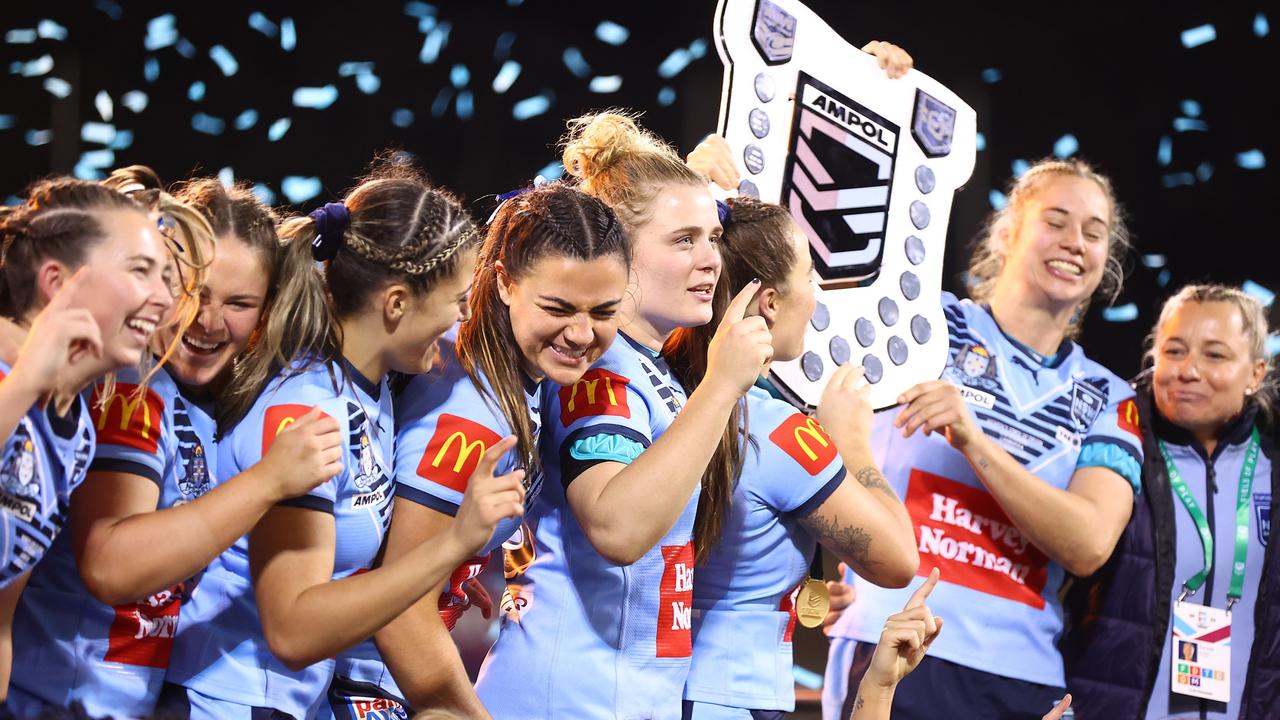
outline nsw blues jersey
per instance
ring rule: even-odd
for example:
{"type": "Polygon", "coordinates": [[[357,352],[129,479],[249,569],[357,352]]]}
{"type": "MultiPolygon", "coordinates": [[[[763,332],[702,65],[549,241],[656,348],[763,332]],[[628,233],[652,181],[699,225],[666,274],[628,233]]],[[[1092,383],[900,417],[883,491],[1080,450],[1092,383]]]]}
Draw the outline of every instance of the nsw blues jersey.
{"type": "MultiPolygon", "coordinates": [[[[693,492],[678,520],[654,548],[633,564],[619,567],[596,553],[567,504],[565,489],[583,466],[579,441],[604,439],[646,448],[667,430],[687,396],[663,360],[622,334],[578,383],[544,395],[541,452],[546,481],[533,518],[536,558],[510,588],[520,614],[504,613],[500,635],[485,662],[476,686],[479,696],[495,719],[557,717],[678,719],[681,714],[681,694],[689,666],[694,554],[692,539],[698,492],[693,492]]],[[[629,462],[634,456],[603,453],[590,458],[629,462]]]]}
{"type": "MultiPolygon", "coordinates": [[[[138,602],[112,607],[95,600],[81,581],[69,535],[64,535],[57,540],[45,562],[34,572],[18,608],[14,632],[13,687],[49,706],[64,707],[79,700],[90,715],[144,716],[150,713],[159,695],[185,590],[183,582],[138,602]]],[[[90,470],[129,473],[155,482],[159,493],[156,509],[160,510],[198,498],[217,482],[212,461],[216,425],[209,408],[189,400],[163,368],[155,372],[140,396],[136,370],[122,370],[112,396],[100,404],[102,385],[95,389],[90,407],[97,434],[96,454],[90,470]]]]}
{"type": "MultiPolygon", "coordinates": [[[[301,497],[282,504],[333,514],[335,526],[334,580],[370,568],[381,547],[390,520],[394,481],[391,470],[394,436],[390,393],[384,380],[375,385],[345,365],[313,366],[300,374],[272,381],[244,418],[219,443],[218,471],[230,478],[259,462],[280,430],[316,406],[340,423],[347,443],[342,472],[301,497]],[[330,373],[337,376],[340,390],[335,393],[330,373]]],[[[210,565],[189,601],[183,606],[168,679],[212,698],[252,706],[277,708],[297,718],[308,717],[322,700],[335,666],[330,659],[294,673],[272,655],[261,630],[249,572],[247,538],[242,538],[210,565]]]]}
{"type": "MultiPolygon", "coordinates": [[[[58,537],[67,517],[71,492],[83,481],[93,454],[94,433],[84,398],[77,397],[65,417],[57,416],[51,405],[48,409],[33,406],[20,420],[10,436],[4,441],[0,462],[0,586],[7,586],[35,566],[58,537]]],[[[0,379],[8,375],[12,367],[0,361],[0,379]]]]}
{"type": "Polygon", "coordinates": [[[779,710],[794,710],[791,637],[795,622],[792,602],[800,582],[806,577],[817,543],[796,521],[818,508],[846,477],[843,462],[829,436],[817,422],[757,386],[746,395],[749,441],[745,450],[743,471],[736,484],[720,540],[705,565],[698,568],[694,589],[693,660],[684,692],[684,699],[740,708],[779,710]]]}
{"type": "MultiPolygon", "coordinates": [[[[887,480],[904,500],[917,534],[921,576],[903,590],[884,589],[857,579],[855,605],[843,615],[832,634],[872,643],[878,641],[885,617],[898,612],[934,565],[941,569],[941,580],[929,598],[930,609],[947,619],[947,628],[931,646],[930,655],[985,672],[1051,686],[1064,686],[1062,663],[1055,644],[1063,626],[1058,592],[1066,575],[1062,567],[1051,561],[1009,520],[993,496],[988,493],[963,455],[950,447],[941,433],[926,436],[918,431],[906,440],[892,424],[900,409],[877,413],[873,429],[873,450],[887,480]]],[[[1133,390],[1121,379],[1085,356],[1082,348],[1066,340],[1055,357],[1045,362],[1003,334],[986,308],[943,293],[950,340],[950,356],[942,377],[958,387],[980,429],[1044,482],[1065,490],[1078,467],[1099,466],[1113,470],[1137,487],[1141,465],[1141,439],[1133,390]]]]}

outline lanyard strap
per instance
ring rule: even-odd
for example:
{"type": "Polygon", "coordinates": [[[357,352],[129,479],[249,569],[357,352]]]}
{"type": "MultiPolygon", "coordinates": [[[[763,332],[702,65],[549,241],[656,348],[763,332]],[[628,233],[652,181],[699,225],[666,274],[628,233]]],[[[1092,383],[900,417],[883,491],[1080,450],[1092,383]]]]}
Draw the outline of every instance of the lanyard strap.
{"type": "MultiPolygon", "coordinates": [[[[1256,426],[1251,433],[1240,475],[1236,507],[1233,565],[1228,593],[1229,605],[1242,598],[1249,539],[1251,491],[1259,452],[1260,438],[1256,426]]],[[[1204,555],[1204,568],[1183,582],[1184,594],[1194,595],[1204,584],[1213,565],[1214,551],[1214,542],[1204,513],[1186,485],[1163,440],[1157,439],[1164,460],[1172,489],[1185,507],[1201,538],[1204,555]]]]}

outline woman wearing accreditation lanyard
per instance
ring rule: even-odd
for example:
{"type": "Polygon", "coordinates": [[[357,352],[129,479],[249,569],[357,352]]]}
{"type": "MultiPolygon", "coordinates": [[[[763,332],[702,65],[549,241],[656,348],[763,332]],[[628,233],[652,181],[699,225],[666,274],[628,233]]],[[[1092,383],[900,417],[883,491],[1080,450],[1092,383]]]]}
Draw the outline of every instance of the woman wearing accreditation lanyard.
{"type": "MultiPolygon", "coordinates": [[[[214,393],[257,329],[281,260],[272,213],[245,187],[226,189],[215,179],[188,182],[177,194],[186,206],[165,195],[160,211],[177,222],[175,241],[192,250],[216,246],[190,327],[162,325],[152,343],[152,352],[164,361],[140,390],[137,370],[122,370],[112,395],[92,408],[98,432],[96,455],[85,484],[72,496],[72,531],[54,545],[50,558],[33,576],[18,611],[13,688],[8,707],[18,716],[35,715],[44,707],[65,707],[78,702],[93,716],[136,717],[149,715],[159,696],[182,601],[191,593],[191,579],[254,524],[276,502],[305,492],[326,479],[319,459],[327,446],[340,443],[339,427],[330,419],[292,426],[260,464],[225,482],[215,470],[214,393]]],[[[115,172],[107,182],[128,191],[160,184],[144,167],[115,172]]],[[[99,396],[109,391],[100,383],[99,396]]]]}
{"type": "Polygon", "coordinates": [[[630,235],[634,254],[634,283],[621,314],[620,336],[579,381],[548,393],[543,405],[542,462],[545,478],[535,537],[536,558],[511,590],[524,603],[518,617],[507,616],[477,682],[478,695],[495,718],[562,717],[644,717],[672,720],[681,716],[681,694],[691,655],[690,628],[694,551],[695,519],[702,476],[735,408],[772,355],[769,334],[763,318],[742,318],[754,284],[735,299],[710,346],[707,374],[697,391],[688,396],[658,353],[675,329],[708,323],[721,262],[715,245],[721,229],[705,176],[689,169],[667,146],[623,115],[607,113],[574,120],[563,163],[587,192],[610,204],[630,235]]]}
{"type": "MultiPolygon", "coordinates": [[[[504,201],[491,220],[470,292],[470,317],[441,343],[440,356],[431,372],[414,377],[396,398],[396,508],[383,561],[392,562],[448,529],[458,511],[468,479],[485,450],[507,434],[518,437],[518,447],[499,464],[500,472],[525,467],[525,510],[530,513],[542,484],[537,462],[540,385],[544,379],[571,387],[614,340],[632,255],[620,222],[604,203],[572,187],[557,183],[530,189],[504,201]]],[[[488,555],[522,527],[517,517],[501,523],[479,556],[455,571],[444,594],[434,592],[376,635],[377,646],[400,687],[390,682],[372,647],[364,645],[341,657],[331,696],[337,717],[356,717],[358,704],[402,695],[414,708],[451,707],[471,715],[484,715],[448,631],[469,602],[462,587],[483,569],[488,555]]]]}
{"type": "Polygon", "coordinates": [[[85,478],[94,450],[94,432],[87,404],[79,393],[104,374],[139,364],[147,350],[154,329],[166,319],[174,302],[171,295],[172,261],[154,217],[128,197],[95,183],[55,178],[35,184],[23,205],[0,210],[0,332],[4,333],[6,350],[0,358],[0,433],[5,440],[0,460],[0,641],[0,699],[7,694],[11,656],[10,633],[14,609],[31,572],[58,537],[67,517],[72,492],[85,478]]]}
{"type": "Polygon", "coordinates": [[[1268,543],[1277,484],[1273,414],[1274,385],[1268,376],[1266,308],[1241,290],[1218,285],[1196,285],[1183,288],[1165,303],[1149,342],[1150,372],[1139,379],[1137,406],[1144,419],[1143,491],[1112,559],[1100,572],[1073,587],[1067,603],[1069,625],[1062,644],[1069,688],[1078,699],[1077,718],[1271,718],[1280,704],[1280,568],[1268,543]]]}
{"type": "MultiPolygon", "coordinates": [[[[889,483],[903,498],[916,530],[922,567],[939,566],[943,578],[930,599],[934,610],[948,619],[948,629],[894,699],[894,718],[979,717],[1040,717],[1062,697],[1065,679],[1056,640],[1062,628],[1059,590],[1067,575],[1088,576],[1107,560],[1129,517],[1140,478],[1142,451],[1132,391],[1125,382],[1089,359],[1071,339],[1092,296],[1117,293],[1127,238],[1108,180],[1077,159],[1037,163],[1013,183],[1007,207],[995,213],[968,269],[974,302],[943,294],[951,351],[942,379],[913,387],[901,396],[902,410],[880,413],[873,428],[873,448],[889,483]]],[[[834,626],[828,676],[835,687],[848,667],[848,687],[856,687],[879,634],[878,619],[892,613],[909,593],[884,590],[857,579],[855,603],[834,626]]]]}
{"type": "Polygon", "coordinates": [[[514,444],[510,439],[496,444],[477,469],[456,523],[442,539],[370,572],[389,524],[394,487],[390,466],[393,432],[387,372],[424,372],[431,363],[439,335],[466,313],[465,297],[474,261],[474,227],[452,198],[426,184],[412,169],[392,164],[374,172],[343,199],[281,226],[287,252],[324,262],[324,274],[308,269],[284,278],[260,341],[236,368],[219,445],[218,471],[228,478],[259,462],[290,424],[331,417],[339,424],[342,446],[321,455],[330,479],[304,496],[278,504],[264,515],[248,538],[222,554],[205,573],[191,601],[184,606],[167,679],[185,687],[191,718],[311,718],[323,701],[334,668],[333,655],[360,643],[415,602],[486,541],[498,519],[522,513],[519,473],[499,478],[490,476],[497,458],[514,444]]]}
{"type": "MultiPolygon", "coordinates": [[[[893,587],[904,587],[916,573],[918,559],[909,516],[872,461],[870,443],[871,410],[860,368],[841,367],[826,388],[815,422],[772,394],[763,380],[749,391],[741,427],[732,427],[711,466],[712,472],[729,474],[727,480],[706,484],[731,491],[726,511],[698,566],[693,591],[693,661],[684,691],[686,719],[779,718],[795,708],[791,642],[797,597],[803,609],[808,609],[816,580],[805,581],[819,541],[870,581],[893,587]]],[[[802,353],[805,330],[816,304],[807,238],[782,207],[740,197],[723,206],[721,247],[723,296],[759,277],[761,289],[746,313],[764,318],[771,331],[775,360],[793,360],[802,353]]],[[[686,387],[698,388],[698,373],[705,367],[708,334],[705,327],[677,331],[664,352],[686,387]]]]}

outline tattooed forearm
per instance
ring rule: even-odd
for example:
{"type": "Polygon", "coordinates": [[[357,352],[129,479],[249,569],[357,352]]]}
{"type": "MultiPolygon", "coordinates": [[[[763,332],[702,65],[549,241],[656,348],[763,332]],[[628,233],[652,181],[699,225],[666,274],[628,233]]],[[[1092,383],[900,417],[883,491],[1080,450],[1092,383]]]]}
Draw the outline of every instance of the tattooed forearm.
{"type": "Polygon", "coordinates": [[[879,490],[885,493],[894,499],[899,501],[899,498],[883,477],[882,473],[875,466],[867,466],[856,471],[855,477],[861,485],[870,490],[879,490]]]}
{"type": "Polygon", "coordinates": [[[859,693],[855,698],[853,706],[853,712],[856,713],[864,707],[865,703],[863,699],[859,693]]]}
{"type": "Polygon", "coordinates": [[[873,538],[861,528],[850,525],[841,526],[834,518],[830,519],[825,518],[820,511],[816,511],[801,519],[801,524],[812,536],[843,559],[850,561],[860,569],[864,570],[877,566],[878,562],[871,560],[869,554],[869,548],[873,538]]]}

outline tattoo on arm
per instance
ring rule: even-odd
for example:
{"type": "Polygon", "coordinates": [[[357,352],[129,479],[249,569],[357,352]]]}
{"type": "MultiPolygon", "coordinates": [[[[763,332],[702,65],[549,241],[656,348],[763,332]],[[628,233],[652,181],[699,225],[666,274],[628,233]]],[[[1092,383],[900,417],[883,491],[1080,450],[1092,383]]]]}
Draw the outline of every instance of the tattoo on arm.
{"type": "Polygon", "coordinates": [[[850,525],[841,526],[834,518],[829,520],[816,510],[800,520],[801,525],[816,539],[829,548],[843,559],[851,560],[856,565],[864,569],[875,567],[879,563],[869,558],[869,548],[873,538],[861,528],[850,525]]]}
{"type": "Polygon", "coordinates": [[[895,500],[900,500],[894,491],[884,478],[881,472],[875,466],[868,466],[860,469],[855,472],[855,477],[861,485],[870,490],[879,490],[887,494],[895,500]]]}
{"type": "Polygon", "coordinates": [[[860,694],[856,695],[853,707],[853,712],[856,713],[863,708],[864,704],[865,704],[863,699],[860,694]]]}

